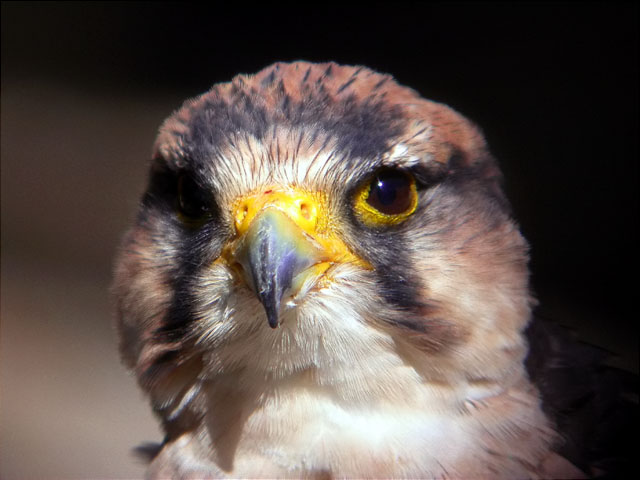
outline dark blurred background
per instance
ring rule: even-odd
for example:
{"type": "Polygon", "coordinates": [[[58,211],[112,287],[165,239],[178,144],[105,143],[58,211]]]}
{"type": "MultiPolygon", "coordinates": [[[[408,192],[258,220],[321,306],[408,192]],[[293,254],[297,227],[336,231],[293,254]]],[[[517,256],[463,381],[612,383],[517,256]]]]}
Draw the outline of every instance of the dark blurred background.
{"type": "Polygon", "coordinates": [[[143,469],[128,452],[137,443],[162,438],[144,399],[119,363],[108,290],[114,251],[135,210],[146,180],[146,168],[157,127],[182,101],[240,73],[252,73],[275,61],[300,59],[365,65],[392,75],[428,98],[448,104],[481,125],[503,169],[507,193],[531,247],[533,285],[540,301],[539,314],[575,328],[582,339],[618,353],[611,363],[637,373],[638,357],[635,307],[638,287],[638,8],[630,3],[370,4],[360,7],[335,4],[224,7],[205,4],[2,2],[2,138],[1,162],[2,250],[2,317],[0,340],[0,478],[128,478],[140,476],[143,469]]]}

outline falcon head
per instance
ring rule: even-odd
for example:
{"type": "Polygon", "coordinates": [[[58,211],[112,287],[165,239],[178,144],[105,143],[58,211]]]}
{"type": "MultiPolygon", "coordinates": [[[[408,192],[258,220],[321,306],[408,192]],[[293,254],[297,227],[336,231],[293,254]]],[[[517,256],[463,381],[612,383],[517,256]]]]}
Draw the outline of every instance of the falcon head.
{"type": "Polygon", "coordinates": [[[148,185],[134,226],[125,237],[118,259],[115,280],[122,356],[145,390],[168,435],[151,473],[202,476],[394,476],[487,475],[520,476],[536,471],[554,437],[522,365],[527,349],[522,333],[530,317],[526,242],[519,233],[500,186],[500,173],[478,128],[449,107],[423,99],[417,93],[368,68],[297,62],[275,64],[254,75],[241,75],[186,103],[164,122],[155,145],[148,185]]]}

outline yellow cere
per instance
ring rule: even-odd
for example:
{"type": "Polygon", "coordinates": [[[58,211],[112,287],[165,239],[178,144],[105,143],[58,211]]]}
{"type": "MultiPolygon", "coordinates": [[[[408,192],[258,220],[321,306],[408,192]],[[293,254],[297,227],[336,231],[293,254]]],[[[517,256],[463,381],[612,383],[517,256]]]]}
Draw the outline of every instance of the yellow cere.
{"type": "Polygon", "coordinates": [[[360,219],[366,224],[372,226],[385,226],[398,224],[404,221],[415,212],[418,204],[418,196],[414,179],[411,177],[410,192],[410,205],[408,209],[402,213],[392,215],[381,212],[367,202],[371,188],[371,182],[365,182],[362,188],[357,191],[354,196],[354,208],[360,219]]]}
{"type": "Polygon", "coordinates": [[[304,234],[308,240],[320,246],[326,254],[326,258],[332,263],[354,263],[366,268],[372,268],[367,262],[354,255],[338,235],[332,225],[326,194],[324,192],[308,191],[292,187],[278,187],[266,188],[239,198],[233,203],[232,210],[237,236],[242,237],[247,231],[255,218],[268,208],[275,208],[285,213],[304,234]]]}

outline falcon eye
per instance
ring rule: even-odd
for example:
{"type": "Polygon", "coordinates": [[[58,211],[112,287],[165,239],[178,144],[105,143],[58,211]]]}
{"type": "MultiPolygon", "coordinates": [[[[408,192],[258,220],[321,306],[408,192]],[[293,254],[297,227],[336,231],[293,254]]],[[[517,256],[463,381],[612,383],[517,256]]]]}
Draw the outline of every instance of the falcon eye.
{"type": "Polygon", "coordinates": [[[210,215],[212,207],[210,195],[206,190],[199,186],[193,178],[186,174],[181,174],[178,179],[177,197],[178,209],[183,219],[188,221],[201,220],[210,215]]]}
{"type": "Polygon", "coordinates": [[[408,210],[413,206],[413,201],[411,188],[412,184],[411,179],[403,172],[391,170],[387,170],[378,173],[369,185],[369,192],[366,201],[369,205],[385,215],[395,215],[402,214],[408,210]]]}
{"type": "Polygon", "coordinates": [[[386,168],[379,171],[358,190],[355,197],[355,209],[365,223],[375,226],[397,224],[404,220],[414,212],[417,206],[417,194],[415,180],[411,175],[401,170],[386,168]]]}

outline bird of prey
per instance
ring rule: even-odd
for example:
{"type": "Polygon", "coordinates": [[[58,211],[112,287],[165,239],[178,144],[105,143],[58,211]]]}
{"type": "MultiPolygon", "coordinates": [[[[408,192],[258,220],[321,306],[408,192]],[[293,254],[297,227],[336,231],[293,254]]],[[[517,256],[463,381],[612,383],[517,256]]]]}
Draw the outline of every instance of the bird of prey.
{"type": "Polygon", "coordinates": [[[554,451],[561,438],[552,421],[543,411],[539,394],[523,365],[528,349],[524,331],[530,321],[532,304],[528,276],[528,247],[517,226],[501,188],[501,174],[478,127],[451,108],[422,98],[387,75],[362,67],[296,62],[275,64],[254,75],[240,75],[187,102],[163,123],[154,148],[149,181],[134,227],[126,235],[118,258],[114,286],[123,359],[136,375],[167,435],[149,467],[149,478],[507,478],[574,477],[581,472],[554,451]]]}

